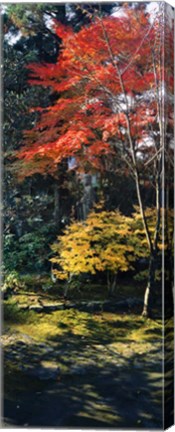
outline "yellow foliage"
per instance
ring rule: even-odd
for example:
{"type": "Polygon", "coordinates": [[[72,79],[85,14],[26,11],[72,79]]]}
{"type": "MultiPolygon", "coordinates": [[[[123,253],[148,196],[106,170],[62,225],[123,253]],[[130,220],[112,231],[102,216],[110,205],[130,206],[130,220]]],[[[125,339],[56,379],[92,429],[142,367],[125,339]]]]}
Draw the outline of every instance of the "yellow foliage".
{"type": "Polygon", "coordinates": [[[119,270],[126,271],[130,267],[130,263],[133,259],[132,254],[131,254],[134,250],[133,246],[129,244],[129,240],[132,235],[132,231],[129,224],[130,219],[120,213],[118,210],[114,211],[104,211],[100,203],[88,216],[86,221],[80,222],[73,221],[64,231],[63,235],[58,238],[58,243],[52,244],[52,249],[56,256],[50,260],[57,264],[60,270],[53,271],[57,277],[61,279],[65,279],[71,273],[75,274],[86,273],[94,274],[98,271],[110,271],[116,274],[119,270]]]}
{"type": "MultiPolygon", "coordinates": [[[[54,271],[55,275],[60,279],[66,279],[72,273],[77,275],[81,273],[89,273],[94,274],[98,271],[109,271],[116,274],[119,271],[127,271],[129,268],[132,269],[132,262],[139,257],[149,257],[149,250],[141,216],[138,207],[135,207],[135,213],[130,217],[122,215],[119,210],[113,211],[106,211],[102,209],[102,205],[100,203],[95,210],[91,211],[86,220],[81,222],[74,221],[64,230],[63,235],[58,237],[58,242],[52,245],[52,249],[55,255],[50,261],[57,264],[59,269],[54,271]]],[[[155,231],[156,221],[156,209],[149,208],[145,211],[151,237],[153,239],[155,231]]],[[[159,251],[162,248],[161,237],[162,222],[160,228],[159,242],[158,243],[159,251]]],[[[172,219],[172,214],[169,218],[172,219]]]]}
{"type": "MultiPolygon", "coordinates": [[[[133,213],[130,223],[130,226],[133,232],[132,242],[135,248],[135,251],[138,256],[149,256],[149,251],[147,241],[145,234],[145,230],[144,230],[142,217],[139,210],[139,207],[135,206],[135,213],[133,213]]],[[[162,208],[160,211],[160,224],[158,232],[158,251],[165,250],[168,246],[168,244],[166,235],[168,235],[171,240],[173,238],[174,220],[174,213],[172,209],[167,210],[162,208]]],[[[145,214],[150,235],[152,242],[154,242],[155,231],[156,227],[156,208],[155,207],[151,208],[147,208],[145,211],[145,214]]]]}

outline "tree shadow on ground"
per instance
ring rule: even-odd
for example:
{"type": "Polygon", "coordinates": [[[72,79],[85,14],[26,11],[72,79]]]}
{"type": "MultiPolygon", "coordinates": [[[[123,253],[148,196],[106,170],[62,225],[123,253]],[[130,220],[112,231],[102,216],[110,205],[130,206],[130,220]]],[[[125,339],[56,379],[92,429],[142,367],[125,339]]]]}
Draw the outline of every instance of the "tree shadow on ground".
{"type": "MultiPolygon", "coordinates": [[[[115,325],[119,330],[118,338],[111,332],[115,330],[113,321],[107,326],[101,322],[95,322],[94,317],[90,318],[80,324],[85,326],[85,336],[76,334],[69,324],[64,325],[66,332],[60,336],[48,338],[47,344],[23,343],[16,342],[5,349],[6,363],[4,405],[4,423],[6,427],[12,425],[30,427],[81,427],[108,428],[158,429],[162,428],[162,370],[160,342],[156,342],[149,352],[140,353],[132,351],[132,341],[130,337],[130,322],[126,318],[124,323],[115,321],[115,325]],[[42,360],[54,362],[58,365],[58,371],[52,379],[39,380],[37,376],[29,375],[26,366],[30,366],[30,372],[40,365],[42,360]],[[114,345],[118,342],[126,346],[126,350],[123,355],[114,345]],[[21,362],[26,368],[27,372],[15,368],[21,362]],[[17,354],[15,361],[10,351],[17,354]],[[8,353],[12,356],[8,358],[8,353]]],[[[142,324],[138,321],[135,325],[136,329],[142,324]]]]}
{"type": "MultiPolygon", "coordinates": [[[[116,320],[109,320],[110,314],[108,314],[108,321],[101,315],[92,315],[94,314],[79,318],[79,326],[83,334],[83,330],[85,335],[78,337],[75,332],[77,331],[72,322],[68,323],[63,323],[59,322],[58,325],[59,328],[65,328],[64,339],[65,342],[65,338],[71,341],[71,338],[75,343],[78,338],[78,344],[84,341],[91,344],[95,343],[100,344],[107,344],[115,342],[120,342],[122,343],[127,342],[131,342],[130,336],[130,332],[134,330],[138,330],[143,324],[143,319],[141,318],[134,322],[130,319],[125,316],[123,321],[116,318],[118,316],[114,315],[116,320]]],[[[48,339],[53,343],[56,342],[60,344],[61,342],[60,335],[56,336],[52,336],[48,339]]]]}
{"type": "Polygon", "coordinates": [[[71,427],[89,427],[142,428],[149,429],[158,428],[162,427],[161,420],[161,373],[157,374],[155,378],[151,380],[150,366],[147,370],[147,363],[142,358],[143,363],[134,367],[128,364],[120,366],[105,364],[103,368],[94,365],[88,373],[79,374],[75,375],[62,377],[61,382],[47,382],[41,389],[41,383],[32,383],[33,389],[29,385],[25,388],[21,389],[15,388],[15,401],[11,398],[6,399],[4,404],[5,412],[5,421],[8,424],[25,425],[40,427],[44,426],[54,427],[58,426],[71,427]]]}

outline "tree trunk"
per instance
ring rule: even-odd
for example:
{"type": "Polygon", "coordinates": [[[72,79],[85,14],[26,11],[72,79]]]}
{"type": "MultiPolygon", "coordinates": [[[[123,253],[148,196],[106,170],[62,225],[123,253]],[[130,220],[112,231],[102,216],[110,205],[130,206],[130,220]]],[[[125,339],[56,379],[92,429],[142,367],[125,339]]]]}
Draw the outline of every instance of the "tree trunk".
{"type": "Polygon", "coordinates": [[[54,221],[55,225],[59,228],[60,222],[60,199],[59,188],[57,183],[55,183],[54,188],[54,221]]]}
{"type": "Polygon", "coordinates": [[[110,297],[114,294],[116,287],[117,278],[117,274],[110,274],[110,271],[107,271],[107,280],[108,292],[108,296],[110,297]]]}
{"type": "Polygon", "coordinates": [[[156,254],[154,254],[154,253],[150,255],[149,267],[148,282],[145,292],[144,299],[144,305],[143,309],[142,316],[147,317],[151,317],[152,315],[153,308],[155,299],[155,279],[156,263],[157,259],[156,254]]]}
{"type": "Polygon", "coordinates": [[[69,276],[68,280],[66,282],[64,289],[64,298],[67,299],[67,295],[69,290],[69,287],[72,280],[73,274],[74,273],[70,273],[69,276]]]}
{"type": "Polygon", "coordinates": [[[165,320],[169,319],[173,317],[174,311],[174,285],[174,279],[173,275],[174,261],[173,257],[172,252],[171,250],[167,250],[165,254],[165,269],[164,288],[164,314],[165,320]]]}

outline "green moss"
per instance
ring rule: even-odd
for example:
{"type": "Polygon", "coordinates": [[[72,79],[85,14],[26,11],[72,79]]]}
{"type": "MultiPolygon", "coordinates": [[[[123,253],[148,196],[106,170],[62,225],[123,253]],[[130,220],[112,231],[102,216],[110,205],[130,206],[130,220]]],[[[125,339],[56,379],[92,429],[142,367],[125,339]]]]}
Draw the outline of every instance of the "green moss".
{"type": "MultiPolygon", "coordinates": [[[[14,319],[10,316],[11,327],[14,329],[33,337],[37,341],[45,342],[47,341],[61,345],[64,343],[84,344],[100,344],[104,345],[109,344],[132,344],[132,348],[140,346],[154,342],[156,340],[161,342],[162,327],[160,322],[155,322],[151,320],[147,320],[135,315],[123,315],[111,313],[92,314],[71,309],[67,310],[57,311],[50,314],[38,314],[32,311],[22,312],[18,311],[14,319]]],[[[12,308],[17,307],[14,304],[12,308]]]]}
{"type": "Polygon", "coordinates": [[[5,323],[17,325],[21,324],[25,325],[25,323],[35,323],[35,322],[37,318],[33,311],[25,310],[20,310],[19,305],[14,298],[10,298],[9,300],[3,302],[3,318],[5,322],[5,323]]]}

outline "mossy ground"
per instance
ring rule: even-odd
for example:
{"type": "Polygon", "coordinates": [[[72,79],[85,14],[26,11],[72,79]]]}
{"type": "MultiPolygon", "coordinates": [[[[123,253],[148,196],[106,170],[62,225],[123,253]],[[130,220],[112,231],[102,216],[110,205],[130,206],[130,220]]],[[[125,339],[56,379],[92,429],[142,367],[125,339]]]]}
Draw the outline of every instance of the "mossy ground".
{"type": "Polygon", "coordinates": [[[162,324],[160,320],[146,320],[138,314],[120,314],[103,312],[97,313],[84,312],[74,309],[57,311],[47,314],[20,310],[18,305],[31,301],[32,295],[36,299],[35,291],[29,296],[24,293],[6,301],[5,308],[7,312],[4,327],[4,343],[7,356],[5,363],[5,425],[49,426],[54,427],[58,426],[73,427],[157,428],[161,428],[162,378],[162,324]],[[42,364],[43,360],[52,366],[53,362],[57,364],[59,369],[58,377],[51,381],[43,382],[36,377],[32,378],[22,371],[21,365],[32,368],[42,364]],[[25,340],[29,336],[29,343],[25,340]],[[31,417],[31,403],[33,404],[31,417]]]}
{"type": "Polygon", "coordinates": [[[138,315],[128,314],[124,313],[120,314],[103,312],[95,313],[82,312],[74,309],[68,310],[56,311],[49,314],[39,314],[32,311],[26,311],[24,312],[19,310],[15,300],[6,301],[6,304],[13,312],[5,322],[4,329],[10,326],[11,330],[17,330],[28,335],[41,342],[45,342],[51,340],[68,336],[70,337],[76,335],[84,338],[90,343],[100,340],[102,344],[106,341],[125,344],[129,339],[132,344],[138,344],[144,348],[146,343],[152,343],[156,340],[161,340],[162,329],[161,320],[154,321],[150,319],[146,319],[138,315]],[[15,313],[13,307],[14,305],[15,313]]]}

